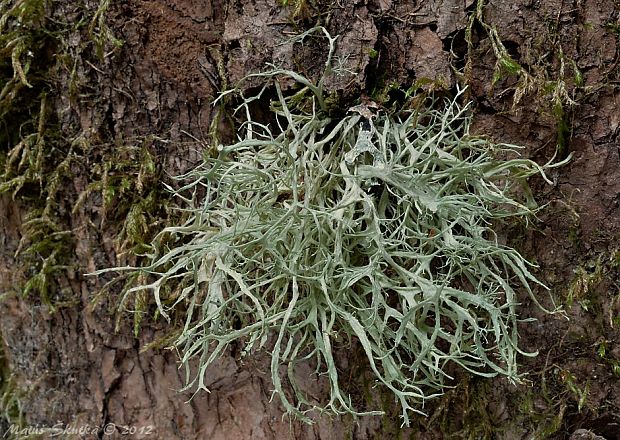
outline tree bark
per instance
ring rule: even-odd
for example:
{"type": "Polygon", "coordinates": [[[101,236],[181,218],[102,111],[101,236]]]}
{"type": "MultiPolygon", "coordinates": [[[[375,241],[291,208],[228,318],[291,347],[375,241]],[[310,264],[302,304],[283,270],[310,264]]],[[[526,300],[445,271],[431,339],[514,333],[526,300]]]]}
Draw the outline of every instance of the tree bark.
{"type": "MultiPolygon", "coordinates": [[[[70,27],[54,45],[52,57],[69,54],[70,64],[50,63],[47,104],[59,147],[46,158],[52,169],[60,162],[58,151],[74,155],[55,199],[54,218],[71,235],[63,249],[65,266],[52,274],[50,301],[59,305],[55,311],[35,291],[21,295],[36,266],[20,249],[33,243],[25,231],[28,214],[34,209],[37,187],[0,195],[0,293],[6,294],[0,305],[0,331],[4,356],[3,389],[21,402],[22,427],[92,429],[82,438],[226,439],[411,438],[567,438],[580,427],[609,439],[620,439],[620,246],[620,115],[619,70],[620,8],[616,1],[490,0],[480,7],[473,0],[416,2],[377,0],[347,2],[248,0],[136,0],[114,2],[104,15],[111,34],[101,25],[70,27]],[[425,409],[429,418],[417,417],[410,428],[402,428],[389,396],[378,397],[388,415],[358,419],[317,416],[313,426],[285,419],[277,399],[271,400],[270,364],[264,352],[242,360],[230,352],[208,371],[210,393],[177,392],[185,383],[176,352],[159,348],[143,349],[166,334],[167,324],[154,318],[154,305],[145,306],[138,337],[130,313],[115,324],[120,286],[114,286],[104,295],[96,296],[110,278],[85,276],[94,270],[138,261],[131,252],[161,227],[173,204],[158,180],[183,173],[198,163],[210,139],[216,94],[270,62],[316,74],[323,61],[320,44],[312,43],[294,51],[282,42],[320,22],[338,37],[337,55],[351,73],[331,81],[327,87],[345,102],[367,95],[418,84],[448,91],[468,85],[475,131],[501,142],[524,145],[523,155],[542,163],[551,159],[560,145],[560,156],[573,155],[569,165],[553,171],[551,187],[538,179],[531,182],[535,198],[547,206],[532,223],[505,229],[509,240],[538,265],[537,273],[571,320],[542,313],[524,297],[519,314],[539,318],[521,327],[523,349],[540,352],[538,358],[521,360],[531,382],[515,386],[501,379],[456,378],[454,389],[425,409]],[[129,238],[126,220],[134,207],[145,212],[139,238],[129,238]],[[520,68],[511,70],[498,63],[498,56],[510,57],[520,68]],[[98,57],[95,35],[104,36],[102,57],[98,57]],[[141,164],[152,156],[155,170],[145,171],[141,164]],[[115,49],[111,35],[124,43],[115,49]],[[115,194],[105,193],[113,181],[115,194]]],[[[47,19],[74,22],[94,15],[100,2],[59,0],[48,5],[47,19]]],[[[10,430],[17,418],[5,416],[0,429],[10,430]]],[[[224,120],[217,127],[220,137],[232,136],[224,120]]],[[[307,386],[322,389],[309,377],[307,386]]]]}

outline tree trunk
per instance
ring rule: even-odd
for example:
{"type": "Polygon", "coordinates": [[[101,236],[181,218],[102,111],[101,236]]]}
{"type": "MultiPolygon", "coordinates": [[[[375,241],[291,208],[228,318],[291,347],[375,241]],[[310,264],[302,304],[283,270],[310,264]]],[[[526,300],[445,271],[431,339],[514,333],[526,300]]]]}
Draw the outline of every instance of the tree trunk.
{"type": "MultiPolygon", "coordinates": [[[[88,430],[82,438],[233,439],[338,438],[568,438],[580,427],[609,439],[620,439],[620,206],[620,95],[619,91],[620,7],[617,2],[592,0],[442,1],[415,2],[384,0],[337,2],[297,0],[172,0],[105,2],[60,0],[48,3],[42,19],[33,21],[32,29],[57,31],[28,39],[36,58],[27,74],[33,88],[21,87],[10,111],[2,114],[0,161],[6,171],[0,183],[25,174],[24,186],[9,185],[0,196],[0,332],[3,344],[0,429],[18,438],[17,428],[52,436],[53,429],[88,430]],[[521,325],[521,348],[540,352],[537,358],[520,360],[529,379],[521,385],[460,375],[447,393],[423,409],[429,417],[415,416],[411,427],[403,427],[390,396],[374,396],[386,417],[317,417],[313,426],[283,418],[283,408],[272,398],[268,356],[263,352],[244,358],[230,351],[209,370],[209,392],[178,392],[186,380],[176,352],[168,350],[170,330],[184,323],[158,320],[153,300],[143,297],[122,302],[122,283],[103,288],[113,276],[86,276],[98,269],[141,262],[137,255],[168,219],[175,217],[174,202],[161,185],[197,164],[216,133],[222,140],[232,136],[224,118],[214,125],[213,98],[248,74],[262,70],[269,61],[311,74],[321,68],[323,46],[315,41],[294,50],[281,42],[319,23],[338,36],[336,56],[350,72],[326,85],[346,103],[362,96],[386,99],[416,83],[424,89],[454,91],[457,85],[469,87],[475,131],[496,141],[524,145],[523,155],[542,163],[573,154],[569,164],[552,172],[553,186],[536,179],[530,182],[537,202],[547,205],[529,225],[505,226],[509,241],[540,267],[535,271],[570,319],[542,313],[524,295],[519,314],[539,320],[521,325]],[[44,125],[44,143],[33,146],[29,166],[11,162],[9,152],[27,132],[37,133],[37,124],[44,125]]],[[[10,56],[2,59],[2,85],[15,76],[10,56]]],[[[358,380],[356,399],[365,399],[363,372],[358,380]]],[[[306,385],[320,393],[322,389],[310,373],[306,385]]],[[[542,288],[541,301],[549,303],[542,288]]]]}

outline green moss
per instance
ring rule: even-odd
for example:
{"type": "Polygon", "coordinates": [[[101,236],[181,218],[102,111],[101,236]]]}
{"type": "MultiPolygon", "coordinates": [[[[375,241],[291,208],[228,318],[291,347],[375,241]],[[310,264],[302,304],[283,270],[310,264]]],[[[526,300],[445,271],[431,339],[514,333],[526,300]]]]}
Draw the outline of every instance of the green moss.
{"type": "MultiPolygon", "coordinates": [[[[115,235],[114,245],[119,262],[138,262],[142,255],[153,251],[150,243],[159,224],[170,217],[171,213],[168,209],[170,195],[160,183],[163,177],[154,149],[157,138],[147,136],[118,141],[113,145],[97,146],[83,145],[84,154],[90,154],[89,150],[103,150],[103,155],[88,171],[89,183],[86,189],[78,197],[73,208],[74,213],[79,212],[88,203],[92,203],[100,196],[102,200],[101,221],[100,227],[105,227],[115,235]]],[[[142,292],[135,295],[122,294],[111,302],[114,306],[111,312],[116,314],[116,329],[118,332],[128,312],[132,315],[134,332],[137,335],[150,303],[142,292]]],[[[97,304],[104,298],[115,296],[118,292],[115,286],[120,281],[132,284],[138,279],[130,276],[128,280],[115,280],[95,295],[92,304],[97,304]]]]}
{"type": "Polygon", "coordinates": [[[69,233],[63,231],[57,210],[57,196],[65,178],[70,175],[69,168],[73,155],[61,146],[61,140],[48,104],[49,86],[48,81],[57,66],[53,53],[67,27],[49,20],[46,14],[46,2],[38,0],[15,0],[0,3],[0,44],[4,45],[0,53],[0,74],[4,87],[0,96],[0,192],[11,192],[27,212],[22,229],[22,237],[16,255],[22,259],[26,281],[21,290],[23,296],[36,291],[43,302],[49,306],[52,312],[56,309],[54,303],[64,303],[57,289],[57,273],[67,268],[66,263],[71,253],[69,233]]]}
{"type": "MultiPolygon", "coordinates": [[[[590,304],[591,299],[590,295],[595,287],[601,282],[603,274],[603,267],[600,260],[591,261],[582,266],[577,267],[575,270],[575,275],[569,287],[565,303],[569,308],[573,306],[574,302],[578,302],[583,308],[584,304],[590,304]]],[[[587,312],[587,305],[585,309],[587,312]]]]}
{"type": "Polygon", "coordinates": [[[611,254],[610,259],[611,267],[614,269],[620,269],[620,250],[614,250],[611,254]]]}
{"type": "Polygon", "coordinates": [[[306,18],[310,14],[310,10],[314,3],[310,4],[308,0],[279,0],[280,6],[289,8],[290,12],[290,18],[293,20],[302,19],[306,18]]]}
{"type": "Polygon", "coordinates": [[[508,76],[520,76],[522,81],[527,81],[529,75],[517,61],[511,56],[500,38],[497,28],[488,24],[484,17],[485,0],[477,0],[475,10],[470,17],[465,36],[468,47],[468,52],[463,75],[466,83],[470,83],[472,79],[471,74],[472,64],[474,56],[474,48],[472,38],[472,32],[475,24],[477,23],[485,30],[491,46],[496,58],[496,62],[491,86],[493,88],[498,81],[508,76]]]}
{"type": "MultiPolygon", "coordinates": [[[[77,95],[79,88],[76,72],[82,57],[89,58],[80,50],[88,50],[84,45],[76,52],[65,41],[71,33],[85,32],[92,39],[83,45],[93,44],[101,58],[110,55],[102,52],[104,48],[118,48],[120,43],[114,38],[106,24],[104,17],[109,5],[109,0],[101,0],[97,11],[84,11],[84,19],[76,23],[64,23],[52,17],[54,4],[43,0],[14,0],[0,2],[0,82],[3,86],[0,96],[0,192],[10,192],[25,214],[21,240],[16,255],[21,260],[25,281],[22,286],[15,286],[15,292],[26,296],[35,292],[51,312],[76,304],[77,300],[67,287],[61,287],[61,281],[76,269],[73,234],[69,229],[70,220],[67,213],[75,203],[68,183],[73,177],[72,168],[84,162],[80,149],[84,139],[80,136],[69,139],[63,134],[51,109],[55,91],[63,88],[56,84],[61,70],[69,68],[72,72],[68,93],[77,95]],[[89,29],[82,29],[89,21],[91,16],[89,29]]],[[[146,229],[136,209],[126,219],[127,226],[121,233],[128,246],[132,243],[139,245],[139,235],[146,229]]],[[[148,168],[153,166],[152,159],[141,162],[148,168]]],[[[131,185],[124,184],[123,190],[127,192],[131,185]]],[[[146,169],[139,176],[146,175],[150,172],[146,169]]]]}
{"type": "Polygon", "coordinates": [[[580,243],[581,232],[579,224],[574,224],[569,227],[567,239],[574,245],[578,247],[580,243]]]}
{"type": "Polygon", "coordinates": [[[94,44],[96,54],[100,61],[102,61],[107,57],[123,46],[123,41],[115,37],[108,25],[106,19],[106,15],[108,11],[110,3],[110,0],[100,0],[99,5],[93,16],[88,29],[89,35],[94,44]],[[109,49],[109,53],[105,51],[109,49]]]}
{"type": "Polygon", "coordinates": [[[620,37],[620,18],[618,21],[614,22],[608,22],[606,25],[606,29],[613,33],[616,37],[620,37]]]}
{"type": "Polygon", "coordinates": [[[485,0],[477,0],[475,11],[471,14],[465,37],[468,47],[465,66],[460,76],[467,85],[472,83],[473,62],[479,54],[474,47],[472,36],[475,23],[479,24],[485,32],[496,59],[490,94],[500,80],[509,77],[516,77],[516,84],[510,88],[514,90],[513,99],[514,107],[527,95],[539,101],[541,110],[553,116],[556,121],[557,132],[556,139],[556,150],[560,159],[566,158],[569,153],[568,143],[572,134],[572,108],[576,103],[577,97],[584,87],[583,76],[575,61],[566,57],[557,34],[557,23],[554,19],[550,24],[549,34],[541,37],[541,42],[536,44],[533,52],[547,53],[551,50],[558,60],[557,66],[550,61],[548,56],[525,55],[527,69],[510,55],[501,39],[497,28],[487,23],[484,16],[485,0]],[[572,76],[568,73],[572,68],[572,76]]]}
{"type": "MultiPolygon", "coordinates": [[[[602,326],[607,325],[611,328],[615,327],[618,320],[613,314],[614,306],[620,297],[611,295],[607,299],[602,295],[598,286],[613,282],[617,278],[620,265],[618,257],[618,251],[613,251],[608,254],[606,253],[596,254],[578,265],[574,270],[574,276],[567,291],[565,303],[568,307],[572,307],[576,301],[582,309],[597,316],[602,315],[604,311],[603,302],[609,301],[606,307],[609,314],[605,319],[596,321],[602,326]]],[[[605,240],[608,238],[602,237],[601,240],[605,240]]]]}
{"type": "Polygon", "coordinates": [[[532,438],[538,438],[545,439],[559,432],[562,428],[565,422],[565,415],[567,407],[566,404],[560,405],[558,412],[548,413],[541,414],[533,418],[538,421],[538,425],[532,438]]]}
{"type": "Polygon", "coordinates": [[[566,369],[561,369],[558,374],[561,381],[564,385],[574,400],[577,404],[578,413],[579,411],[580,413],[586,403],[589,392],[590,380],[588,379],[585,384],[581,386],[577,378],[573,373],[566,369]]]}
{"type": "Polygon", "coordinates": [[[370,48],[366,50],[370,59],[377,59],[379,54],[379,53],[376,49],[372,48],[370,48]]]}
{"type": "Polygon", "coordinates": [[[567,149],[567,144],[569,136],[571,132],[570,126],[567,120],[567,116],[564,110],[564,108],[561,102],[556,102],[553,107],[553,113],[555,117],[557,122],[557,126],[556,131],[557,131],[556,140],[557,150],[560,157],[565,157],[567,149]]]}
{"type": "Polygon", "coordinates": [[[24,413],[21,402],[25,394],[19,389],[14,375],[9,366],[8,360],[5,355],[3,344],[4,341],[0,341],[0,429],[5,437],[10,440],[19,438],[11,434],[11,430],[22,429],[26,427],[26,422],[24,413]]]}
{"type": "Polygon", "coordinates": [[[620,360],[616,359],[610,355],[609,349],[609,345],[610,341],[604,340],[598,344],[597,353],[600,359],[604,361],[609,367],[612,373],[616,377],[620,377],[620,360]]]}

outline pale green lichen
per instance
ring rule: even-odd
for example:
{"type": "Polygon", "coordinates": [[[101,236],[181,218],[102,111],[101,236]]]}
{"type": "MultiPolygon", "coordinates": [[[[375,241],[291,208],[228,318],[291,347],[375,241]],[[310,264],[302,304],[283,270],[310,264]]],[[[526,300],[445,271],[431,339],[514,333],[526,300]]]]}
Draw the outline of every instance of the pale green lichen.
{"type": "Polygon", "coordinates": [[[387,388],[401,404],[403,423],[408,425],[411,412],[420,412],[425,401],[442,393],[448,379],[447,366],[453,363],[474,374],[485,376],[503,375],[517,382],[517,355],[529,355],[518,348],[517,288],[525,290],[537,302],[529,284],[540,284],[528,269],[532,266],[515,250],[500,243],[492,226],[498,218],[529,215],[533,208],[518,200],[516,188],[522,188],[528,175],[544,175],[544,167],[518,156],[516,146],[497,145],[469,134],[468,106],[460,106],[461,92],[445,104],[437,98],[414,110],[405,108],[393,113],[380,112],[368,118],[356,113],[334,120],[326,113],[323,83],[325,76],[334,73],[330,65],[335,39],[329,37],[330,50],[324,75],[317,83],[295,72],[279,69],[255,75],[265,86],[250,98],[237,89],[225,93],[240,99],[245,118],[236,143],[215,147],[199,166],[177,179],[183,184],[176,191],[189,215],[186,223],[165,228],[154,240],[150,264],[143,268],[125,267],[101,270],[133,271],[142,275],[140,284],[126,291],[124,296],[151,291],[162,317],[183,309],[186,324],[174,344],[180,349],[187,374],[187,388],[206,389],[206,370],[233,342],[242,344],[245,353],[270,347],[273,386],[287,411],[309,422],[308,411],[326,408],[336,413],[376,414],[380,411],[359,411],[342,388],[336,352],[345,343],[360,343],[377,385],[387,388]],[[303,392],[297,381],[296,365],[313,360],[330,385],[329,400],[318,401],[303,392]],[[271,103],[272,121],[268,124],[256,122],[249,103],[263,99],[269,89],[277,96],[271,103]],[[287,97],[281,84],[292,79],[298,84],[297,92],[287,97]],[[295,394],[294,402],[285,394],[282,367],[295,394]],[[189,366],[197,358],[198,370],[189,366]]]}

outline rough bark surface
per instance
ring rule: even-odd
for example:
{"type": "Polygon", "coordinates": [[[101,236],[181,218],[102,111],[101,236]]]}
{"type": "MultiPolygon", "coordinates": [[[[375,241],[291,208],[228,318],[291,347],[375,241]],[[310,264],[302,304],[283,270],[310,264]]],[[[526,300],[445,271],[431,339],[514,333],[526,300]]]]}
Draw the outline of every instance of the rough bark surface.
{"type": "MultiPolygon", "coordinates": [[[[410,438],[577,438],[590,432],[609,440],[620,439],[620,100],[618,58],[620,51],[620,4],[611,0],[546,0],[488,1],[484,6],[484,22],[495,29],[510,56],[535,80],[522,90],[516,75],[505,74],[495,81],[497,58],[487,31],[476,19],[471,27],[471,47],[466,42],[467,29],[477,6],[473,0],[310,2],[295,0],[287,7],[274,0],[139,0],[115,2],[108,13],[108,24],[125,45],[95,65],[79,62],[77,75],[87,93],[71,95],[65,78],[59,78],[51,98],[62,132],[82,136],[92,147],[80,163],[72,165],[73,177],[66,180],[62,195],[70,205],[90,185],[89,166],[131,138],[155,136],[152,147],[161,174],[177,175],[197,162],[208,141],[213,110],[211,103],[217,92],[271,62],[311,73],[320,69],[325,56],[319,43],[300,48],[280,43],[320,21],[339,37],[337,55],[350,73],[328,83],[329,89],[349,98],[372,93],[391,83],[407,86],[424,79],[449,89],[463,83],[469,84],[476,131],[499,141],[526,146],[523,154],[543,163],[554,155],[561,121],[570,126],[561,140],[573,161],[553,174],[554,186],[533,181],[535,198],[548,206],[531,225],[517,225],[506,234],[529,257],[541,265],[537,271],[558,303],[564,304],[570,320],[542,313],[525,299],[519,313],[539,319],[521,327],[523,349],[540,351],[537,358],[522,360],[530,381],[521,385],[463,377],[454,382],[456,387],[426,409],[430,417],[417,419],[411,428],[402,429],[390,402],[384,403],[389,415],[354,420],[320,417],[312,427],[284,419],[276,398],[273,402],[265,353],[242,361],[232,352],[209,371],[209,393],[177,393],[184,383],[184,372],[178,369],[176,352],[160,349],[141,350],[165,331],[165,324],[145,316],[139,337],[134,337],[130,319],[115,332],[114,299],[108,297],[92,306],[93,298],[105,282],[83,274],[131,259],[115,241],[120,228],[113,226],[114,215],[102,209],[102,196],[93,193],[74,214],[68,206],[63,217],[73,234],[72,267],[59,276],[58,286],[75,302],[53,313],[32,294],[25,298],[10,295],[0,303],[0,331],[8,367],[17,381],[27,425],[118,426],[113,434],[101,432],[88,438],[227,439],[271,439],[410,438]],[[560,77],[575,104],[564,104],[562,121],[553,109],[551,85],[560,77]],[[123,435],[123,427],[143,429],[132,435],[123,435]],[[582,84],[575,79],[576,68],[583,77],[582,84]]],[[[26,277],[18,256],[26,204],[5,194],[0,195],[0,293],[12,292],[26,277]]],[[[70,1],[57,1],[55,15],[77,20],[81,9],[70,1]]],[[[83,46],[84,33],[77,30],[67,44],[76,49],[83,46]]],[[[309,374],[307,387],[320,391],[309,374]]],[[[94,9],[98,5],[87,2],[82,7],[94,9]]]]}

